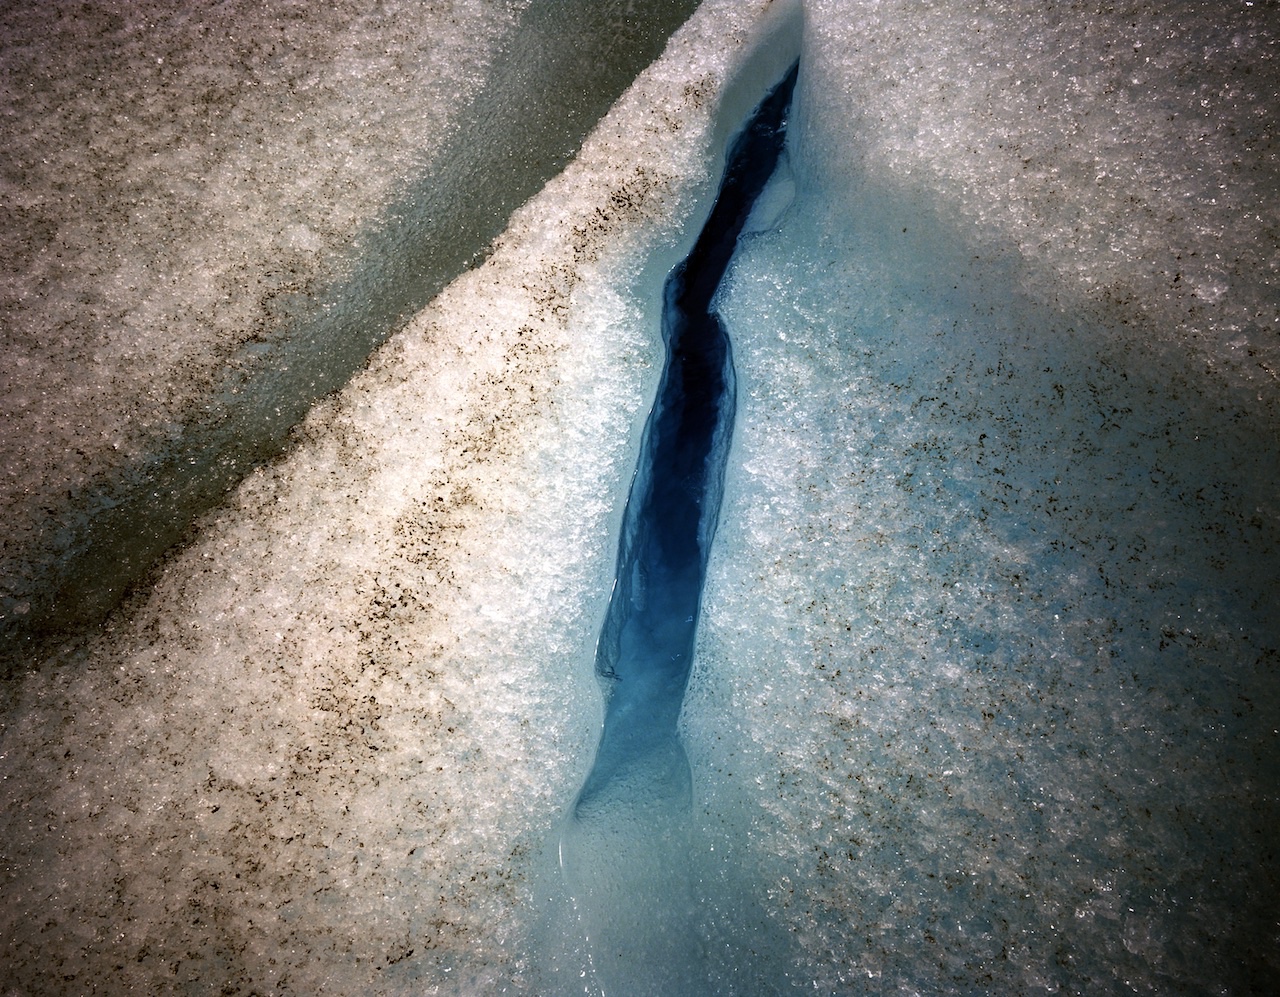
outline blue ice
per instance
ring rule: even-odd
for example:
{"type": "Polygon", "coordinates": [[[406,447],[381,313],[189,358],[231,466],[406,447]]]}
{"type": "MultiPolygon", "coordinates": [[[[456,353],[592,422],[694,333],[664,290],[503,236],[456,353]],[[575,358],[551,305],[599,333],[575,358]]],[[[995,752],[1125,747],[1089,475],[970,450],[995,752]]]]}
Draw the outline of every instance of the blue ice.
{"type": "Polygon", "coordinates": [[[615,584],[597,648],[596,669],[606,697],[604,725],[594,764],[575,804],[561,841],[561,863],[588,947],[594,975],[603,992],[650,993],[701,992],[705,958],[698,938],[689,859],[691,768],[676,730],[691,666],[706,569],[719,515],[735,409],[735,379],[730,341],[714,301],[754,205],[782,156],[787,113],[798,72],[797,64],[759,106],[729,151],[721,187],[708,219],[688,257],[671,272],[664,287],[663,332],[667,358],[642,440],[638,464],[623,518],[615,584]]]}

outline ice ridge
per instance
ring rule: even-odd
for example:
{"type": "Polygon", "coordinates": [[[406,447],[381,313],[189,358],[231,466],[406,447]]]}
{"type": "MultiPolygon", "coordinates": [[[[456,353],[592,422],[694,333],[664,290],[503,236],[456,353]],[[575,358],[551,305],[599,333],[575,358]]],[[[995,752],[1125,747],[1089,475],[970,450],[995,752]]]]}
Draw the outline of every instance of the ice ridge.
{"type": "MultiPolygon", "coordinates": [[[[526,6],[479,85],[451,129],[413,176],[385,179],[403,186],[387,204],[346,203],[353,218],[347,249],[335,249],[324,274],[306,277],[307,292],[280,297],[261,332],[233,349],[193,350],[191,365],[205,371],[199,384],[169,386],[191,401],[166,430],[124,447],[138,452],[124,464],[96,457],[84,483],[46,489],[30,471],[32,500],[0,552],[0,677],[7,678],[41,657],[39,647],[81,634],[101,621],[133,587],[142,587],[168,551],[190,538],[194,521],[215,507],[253,468],[269,463],[296,443],[295,428],[317,401],[342,388],[376,349],[454,278],[486,256],[513,212],[567,164],[588,132],[694,8],[690,0],[666,0],[648,5],[645,18],[631,17],[625,2],[574,1],[526,6]],[[209,357],[230,354],[221,367],[209,357]]],[[[60,416],[47,450],[59,449],[57,434],[78,421],[73,414],[60,416]]],[[[6,463],[31,463],[38,448],[27,444],[20,460],[5,452],[6,463]]],[[[109,418],[112,401],[101,402],[110,431],[125,432],[109,418]]],[[[68,452],[92,449],[82,437],[68,452]]],[[[214,199],[204,208],[216,214],[223,203],[214,199]]]]}

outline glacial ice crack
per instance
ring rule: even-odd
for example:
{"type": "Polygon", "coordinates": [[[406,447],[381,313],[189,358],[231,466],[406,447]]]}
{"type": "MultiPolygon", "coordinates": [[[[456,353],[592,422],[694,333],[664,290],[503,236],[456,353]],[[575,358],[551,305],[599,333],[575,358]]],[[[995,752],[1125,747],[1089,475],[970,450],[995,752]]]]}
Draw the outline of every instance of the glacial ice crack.
{"type": "Polygon", "coordinates": [[[677,737],[676,725],[690,671],[706,565],[718,519],[735,408],[735,382],[730,337],[715,307],[715,298],[752,211],[782,158],[788,109],[798,72],[797,63],[757,108],[729,150],[719,195],[691,252],[666,278],[662,329],[668,355],[643,440],[622,526],[615,584],[596,654],[596,672],[607,684],[604,729],[594,765],[574,807],[575,818],[583,821],[612,806],[686,805],[689,795],[689,766],[677,737]]]}

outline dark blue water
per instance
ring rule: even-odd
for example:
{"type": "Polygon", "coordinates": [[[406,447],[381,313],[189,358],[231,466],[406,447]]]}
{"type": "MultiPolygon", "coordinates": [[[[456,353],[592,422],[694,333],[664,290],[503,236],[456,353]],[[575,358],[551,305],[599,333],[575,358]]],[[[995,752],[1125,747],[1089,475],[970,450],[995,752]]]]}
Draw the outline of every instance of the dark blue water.
{"type": "Polygon", "coordinates": [[[582,820],[618,799],[643,808],[647,800],[678,804],[689,799],[689,768],[675,732],[689,674],[708,556],[719,515],[725,465],[733,427],[735,388],[731,342],[713,303],[753,205],[775,171],[785,143],[787,116],[798,72],[798,63],[760,104],[730,147],[721,187],[709,217],[689,255],[670,273],[664,288],[663,332],[667,355],[655,402],[644,431],[637,468],[623,519],[615,585],[597,649],[596,672],[605,684],[606,715],[595,762],[576,803],[575,816],[582,820]]]}

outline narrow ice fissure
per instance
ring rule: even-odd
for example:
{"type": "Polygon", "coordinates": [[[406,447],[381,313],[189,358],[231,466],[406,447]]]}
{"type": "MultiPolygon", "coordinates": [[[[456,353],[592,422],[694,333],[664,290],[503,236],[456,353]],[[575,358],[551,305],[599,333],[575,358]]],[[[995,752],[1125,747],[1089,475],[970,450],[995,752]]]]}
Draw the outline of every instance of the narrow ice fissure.
{"type": "Polygon", "coordinates": [[[655,401],[644,431],[638,463],[623,519],[615,583],[596,653],[596,673],[607,686],[604,728],[593,767],[575,804],[574,816],[581,821],[616,803],[633,810],[688,802],[691,773],[676,730],[690,668],[709,551],[718,520],[726,461],[735,412],[735,385],[731,342],[715,306],[715,296],[727,271],[752,208],[777,167],[785,143],[787,114],[798,73],[797,62],[759,105],[732,144],[717,199],[692,251],[669,275],[664,288],[663,333],[667,354],[655,401]]]}

